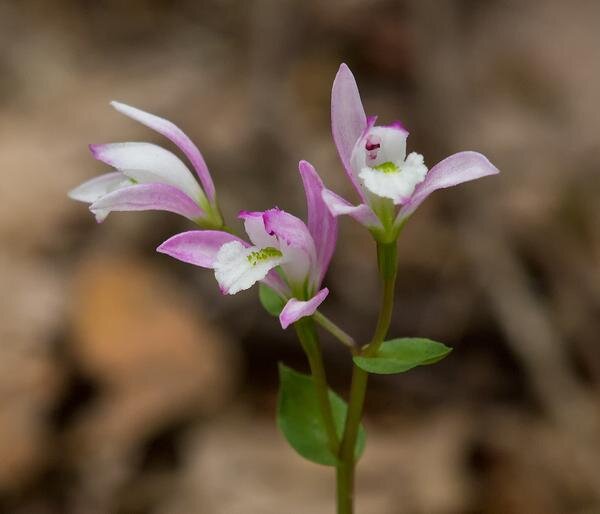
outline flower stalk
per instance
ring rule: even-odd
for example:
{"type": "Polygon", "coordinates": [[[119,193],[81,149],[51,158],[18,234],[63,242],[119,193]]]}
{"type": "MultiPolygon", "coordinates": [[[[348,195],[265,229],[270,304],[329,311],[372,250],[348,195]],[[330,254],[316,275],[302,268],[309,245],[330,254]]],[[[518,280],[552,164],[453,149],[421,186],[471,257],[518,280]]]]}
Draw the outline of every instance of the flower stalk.
{"type": "MultiPolygon", "coordinates": [[[[354,450],[363,413],[368,380],[368,372],[360,368],[354,362],[353,367],[349,399],[349,405],[339,453],[339,463],[336,470],[337,492],[337,502],[338,514],[352,514],[354,499],[354,482],[356,462],[354,450]]],[[[382,288],[381,304],[378,319],[374,333],[370,342],[362,349],[361,354],[365,356],[374,356],[387,335],[391,321],[393,311],[397,264],[397,242],[385,244],[377,243],[378,270],[382,288]]]]}
{"type": "Polygon", "coordinates": [[[327,436],[329,449],[333,455],[337,455],[339,450],[339,441],[333,416],[332,409],[329,397],[329,389],[319,340],[315,328],[313,320],[305,317],[296,322],[294,326],[302,347],[307,357],[315,387],[320,412],[327,436]]]}
{"type": "Polygon", "coordinates": [[[357,354],[358,347],[354,339],[342,329],[320,312],[316,311],[313,316],[314,320],[323,328],[337,339],[343,344],[348,347],[353,354],[357,354]]]}

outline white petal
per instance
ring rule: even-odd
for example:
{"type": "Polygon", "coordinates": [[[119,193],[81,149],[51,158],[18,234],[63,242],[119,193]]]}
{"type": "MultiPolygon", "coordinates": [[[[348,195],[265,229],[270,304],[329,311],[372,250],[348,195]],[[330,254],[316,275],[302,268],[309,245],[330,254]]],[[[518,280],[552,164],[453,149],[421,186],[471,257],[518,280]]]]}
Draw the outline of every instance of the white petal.
{"type": "Polygon", "coordinates": [[[69,192],[68,195],[71,199],[88,203],[93,203],[106,194],[115,190],[132,184],[132,182],[120,172],[112,172],[94,178],[78,186],[69,192]]]}
{"type": "Polygon", "coordinates": [[[96,210],[92,211],[94,215],[97,222],[98,223],[102,223],[107,217],[110,214],[111,210],[109,209],[94,209],[96,210]]]}
{"type": "Polygon", "coordinates": [[[203,191],[186,165],[173,153],[159,146],[150,143],[138,142],[93,145],[90,149],[96,158],[122,171],[140,182],[158,182],[168,184],[178,188],[197,202],[205,198],[203,191]]]}
{"type": "Polygon", "coordinates": [[[376,126],[371,129],[367,135],[366,139],[372,138],[377,141],[380,146],[376,154],[376,159],[367,158],[367,164],[372,167],[387,162],[391,162],[396,163],[403,162],[406,156],[406,146],[407,132],[394,127],[388,127],[376,126]]]}
{"type": "Polygon", "coordinates": [[[269,271],[283,262],[283,256],[279,255],[259,259],[252,261],[252,255],[256,252],[260,252],[262,248],[254,247],[246,247],[238,241],[233,241],[223,245],[218,252],[214,263],[215,275],[221,289],[224,294],[234,294],[238,292],[249,288],[258,281],[264,279],[269,271]]]}
{"type": "Polygon", "coordinates": [[[377,196],[392,199],[396,205],[401,204],[410,198],[418,184],[423,181],[427,173],[427,169],[423,162],[423,156],[413,152],[406,159],[399,171],[387,173],[367,167],[363,168],[359,175],[367,189],[377,196]]]}

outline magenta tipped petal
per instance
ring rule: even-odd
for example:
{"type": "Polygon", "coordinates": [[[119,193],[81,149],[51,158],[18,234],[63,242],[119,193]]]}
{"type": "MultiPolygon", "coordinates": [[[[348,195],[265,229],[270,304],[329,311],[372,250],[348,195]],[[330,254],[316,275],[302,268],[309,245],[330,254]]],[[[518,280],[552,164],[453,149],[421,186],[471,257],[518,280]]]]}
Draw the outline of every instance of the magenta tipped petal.
{"type": "Polygon", "coordinates": [[[205,192],[211,203],[215,198],[215,188],[209,170],[201,153],[197,147],[185,133],[181,129],[171,122],[167,120],[128,105],[114,101],[110,103],[117,111],[133,119],[159,133],[177,145],[186,156],[192,164],[199,178],[205,192]]]}
{"type": "Polygon", "coordinates": [[[182,215],[194,221],[202,217],[205,213],[188,196],[175,187],[165,184],[152,183],[154,184],[139,184],[121,188],[105,195],[100,198],[90,206],[90,210],[102,221],[110,211],[135,211],[158,210],[167,211],[182,215]]]}
{"type": "Polygon", "coordinates": [[[499,173],[499,171],[485,156],[479,153],[471,151],[464,151],[450,156],[440,162],[432,168],[427,174],[424,181],[418,185],[410,199],[404,204],[397,217],[397,221],[404,219],[414,212],[419,205],[433,192],[439,189],[451,187],[465,182],[477,179],[482,177],[499,173]]]}
{"type": "Polygon", "coordinates": [[[409,132],[404,123],[399,120],[394,120],[391,124],[387,125],[387,127],[392,128],[398,130],[403,133],[407,136],[409,135],[409,132]]]}
{"type": "Polygon", "coordinates": [[[314,313],[327,296],[329,292],[328,288],[324,288],[308,301],[301,301],[293,298],[288,301],[280,314],[279,318],[282,328],[285,329],[291,324],[304,317],[313,315],[314,313]]]}
{"type": "Polygon", "coordinates": [[[157,249],[157,251],[171,256],[181,261],[205,268],[212,269],[214,261],[219,250],[224,244],[234,241],[239,242],[245,246],[249,245],[235,236],[226,232],[209,230],[196,230],[180,233],[170,238],[160,245],[157,249]]]}

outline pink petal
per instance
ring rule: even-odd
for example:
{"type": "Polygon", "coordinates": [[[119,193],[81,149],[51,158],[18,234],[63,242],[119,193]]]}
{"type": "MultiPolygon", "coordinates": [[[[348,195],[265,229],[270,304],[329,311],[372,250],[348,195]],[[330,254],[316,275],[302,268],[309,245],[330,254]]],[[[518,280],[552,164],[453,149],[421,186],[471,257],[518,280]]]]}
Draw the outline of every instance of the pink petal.
{"type": "Polygon", "coordinates": [[[171,122],[167,120],[128,105],[114,101],[110,103],[116,110],[125,115],[156,131],[170,140],[181,149],[192,164],[199,178],[205,192],[211,202],[215,200],[215,188],[209,170],[201,153],[197,147],[184,132],[171,122]]]}
{"type": "Polygon", "coordinates": [[[219,250],[222,246],[228,242],[237,241],[245,246],[249,246],[247,243],[235,236],[226,232],[210,230],[195,230],[178,234],[170,238],[161,244],[157,249],[157,251],[171,256],[181,261],[205,268],[212,269],[214,261],[219,250]]]}
{"type": "Polygon", "coordinates": [[[349,215],[357,221],[368,228],[381,228],[382,226],[380,221],[369,206],[365,203],[355,206],[329,189],[323,189],[322,196],[324,202],[333,216],[336,217],[342,215],[349,215]]]}
{"type": "Polygon", "coordinates": [[[118,189],[100,198],[90,206],[90,210],[97,216],[98,221],[102,221],[110,211],[135,211],[156,210],[167,211],[179,214],[193,221],[203,217],[204,213],[192,199],[178,189],[168,184],[153,183],[151,184],[138,184],[118,189]]]}
{"type": "Polygon", "coordinates": [[[367,120],[355,79],[352,73],[346,64],[341,64],[333,83],[331,101],[331,116],[333,137],[341,160],[349,177],[364,202],[363,192],[357,179],[352,171],[351,162],[351,156],[355,145],[367,126],[367,120]]]}
{"type": "Polygon", "coordinates": [[[263,212],[264,227],[268,235],[276,237],[280,244],[285,246],[303,249],[307,254],[315,256],[315,246],[313,238],[304,222],[295,216],[284,211],[278,208],[274,208],[263,212]]]}
{"type": "Polygon", "coordinates": [[[322,192],[324,188],[323,182],[312,165],[305,161],[300,161],[299,165],[299,169],[302,179],[307,201],[308,219],[307,225],[315,244],[317,261],[316,272],[317,274],[315,287],[319,287],[329,266],[335,248],[337,237],[337,220],[330,212],[322,197],[322,192]]]}
{"type": "Polygon", "coordinates": [[[287,279],[294,282],[303,282],[310,274],[311,276],[316,265],[316,253],[315,244],[308,229],[302,220],[277,208],[263,212],[264,227],[268,235],[275,236],[279,248],[285,256],[285,262],[281,265],[287,279]]]}
{"type": "Polygon", "coordinates": [[[396,223],[404,219],[414,212],[417,207],[433,192],[438,189],[451,187],[459,184],[486,176],[499,173],[499,171],[486,157],[479,153],[471,151],[465,151],[450,156],[443,160],[432,168],[427,174],[424,181],[418,185],[410,199],[402,207],[397,217],[396,223]]]}
{"type": "Polygon", "coordinates": [[[293,298],[288,301],[280,314],[279,318],[282,328],[285,329],[291,324],[303,317],[314,315],[314,313],[327,296],[330,291],[326,288],[322,288],[317,294],[307,301],[301,301],[293,298]]]}

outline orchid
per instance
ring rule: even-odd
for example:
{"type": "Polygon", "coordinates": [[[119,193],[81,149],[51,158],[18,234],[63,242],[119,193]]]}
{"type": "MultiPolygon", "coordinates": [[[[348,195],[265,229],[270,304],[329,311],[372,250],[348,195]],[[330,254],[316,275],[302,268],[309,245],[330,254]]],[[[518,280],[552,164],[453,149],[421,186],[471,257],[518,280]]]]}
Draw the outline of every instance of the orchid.
{"type": "Polygon", "coordinates": [[[341,64],[333,84],[331,102],[331,117],[333,138],[340,158],[347,174],[361,201],[357,206],[329,190],[323,190],[323,198],[334,216],[347,214],[371,230],[377,240],[388,242],[396,239],[403,224],[424,200],[435,190],[453,186],[499,172],[483,154],[471,151],[460,152],[448,157],[428,170],[422,155],[413,152],[406,155],[406,143],[409,132],[399,120],[386,126],[375,126],[377,116],[366,117],[355,78],[346,64],[341,64]]]}
{"type": "Polygon", "coordinates": [[[354,77],[347,66],[342,63],[334,81],[332,93],[332,127],[334,141],[347,174],[361,200],[356,206],[326,188],[314,167],[306,161],[300,161],[299,170],[306,196],[307,222],[277,207],[262,211],[239,211],[248,240],[240,238],[224,224],[216,199],[214,184],[200,151],[180,129],[167,120],[123,104],[112,102],[117,110],[168,138],[184,153],[198,175],[198,182],[184,162],[171,152],[150,143],[121,143],[90,146],[93,156],[117,170],[84,183],[69,193],[70,198],[88,203],[99,223],[112,211],[160,210],[177,213],[196,223],[201,228],[176,234],[161,244],[156,251],[212,271],[222,293],[230,296],[259,284],[259,297],[266,310],[277,317],[283,330],[293,325],[310,366],[310,375],[299,374],[281,364],[277,416],[278,426],[289,443],[300,455],[313,462],[336,468],[337,514],[353,514],[355,468],[365,446],[365,431],[361,424],[369,374],[403,373],[418,366],[435,364],[452,351],[442,343],[423,338],[387,338],[393,315],[398,258],[398,236],[406,220],[433,191],[499,172],[481,153],[460,151],[428,169],[423,156],[414,152],[406,154],[407,129],[399,122],[377,127],[375,117],[366,117],[354,77]],[[330,292],[322,285],[337,243],[337,215],[348,214],[369,229],[376,240],[378,277],[381,285],[380,310],[372,337],[361,345],[318,310],[330,292]],[[352,376],[347,403],[329,388],[317,327],[319,325],[350,350],[352,376]]]}
{"type": "Polygon", "coordinates": [[[222,294],[233,294],[248,289],[258,282],[264,283],[287,302],[279,316],[281,325],[284,329],[301,318],[312,315],[327,296],[329,290],[321,286],[335,247],[337,235],[337,224],[322,200],[323,183],[312,165],[305,161],[300,161],[299,168],[307,198],[308,226],[295,216],[277,208],[261,212],[242,211],[239,215],[249,239],[249,243],[230,233],[211,230],[194,230],[175,235],[158,247],[158,251],[183,261],[205,268],[213,269],[222,294]]]}
{"type": "Polygon", "coordinates": [[[157,145],[144,142],[130,142],[90,145],[92,156],[117,170],[87,181],[68,193],[72,199],[88,203],[98,222],[102,222],[111,211],[133,211],[156,210],[169,211],[183,216],[205,228],[222,228],[223,222],[217,205],[215,189],[210,173],[202,155],[196,146],[182,130],[169,121],[136,108],[117,102],[110,102],[117,111],[154,130],[174,143],[190,161],[200,180],[200,185],[187,166],[173,153],[157,145]]]}

